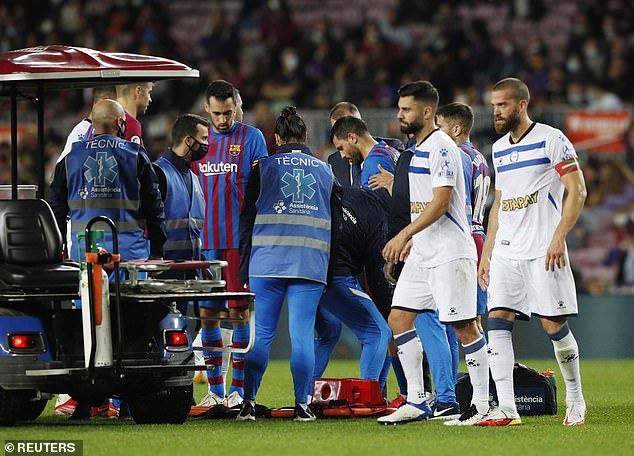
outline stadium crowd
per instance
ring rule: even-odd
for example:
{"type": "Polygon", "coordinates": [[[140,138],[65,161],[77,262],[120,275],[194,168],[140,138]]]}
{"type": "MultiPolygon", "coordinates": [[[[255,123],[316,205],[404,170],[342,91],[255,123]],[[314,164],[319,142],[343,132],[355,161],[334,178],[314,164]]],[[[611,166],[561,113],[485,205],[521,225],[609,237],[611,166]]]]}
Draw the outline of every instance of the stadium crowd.
{"type": "MultiPolygon", "coordinates": [[[[167,142],[170,122],[181,112],[200,111],[200,95],[211,80],[226,79],[239,88],[254,125],[263,131],[270,153],[274,150],[272,113],[285,103],[307,108],[326,109],[339,100],[349,100],[364,108],[395,108],[398,88],[405,80],[429,79],[439,89],[442,103],[458,100],[475,105],[486,104],[490,83],[500,75],[515,75],[526,81],[532,94],[531,107],[537,111],[555,103],[582,109],[620,109],[634,100],[634,90],[627,77],[634,69],[634,6],[625,0],[586,0],[581,2],[544,0],[497,2],[482,0],[450,0],[438,3],[407,0],[350,1],[325,0],[317,4],[300,0],[222,0],[214,2],[153,0],[29,0],[0,3],[0,52],[45,44],[69,44],[92,48],[158,55],[173,58],[201,70],[200,81],[157,84],[145,127],[147,150],[156,159],[167,142]]],[[[587,209],[571,238],[571,247],[584,292],[632,292],[634,285],[634,183],[631,170],[634,166],[634,126],[626,136],[626,166],[620,159],[586,160],[586,176],[590,193],[587,209]]],[[[72,92],[60,94],[47,110],[67,123],[51,122],[48,126],[46,152],[50,159],[49,176],[61,148],[69,125],[88,110],[90,93],[72,92]]],[[[20,133],[21,183],[34,183],[35,124],[20,133]]],[[[7,138],[0,139],[0,182],[9,183],[9,154],[7,138]]]]}

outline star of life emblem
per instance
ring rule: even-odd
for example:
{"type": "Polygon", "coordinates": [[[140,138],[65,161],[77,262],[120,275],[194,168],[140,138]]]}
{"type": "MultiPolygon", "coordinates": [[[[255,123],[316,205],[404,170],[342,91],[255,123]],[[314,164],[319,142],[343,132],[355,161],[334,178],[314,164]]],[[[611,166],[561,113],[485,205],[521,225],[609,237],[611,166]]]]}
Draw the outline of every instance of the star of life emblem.
{"type": "Polygon", "coordinates": [[[106,187],[106,182],[113,183],[118,176],[118,166],[115,158],[106,153],[108,152],[100,151],[96,153],[96,157],[89,156],[85,161],[83,165],[85,178],[88,182],[92,182],[95,187],[106,187]]]}
{"type": "Polygon", "coordinates": [[[286,185],[281,189],[284,196],[287,197],[292,197],[292,201],[295,203],[303,203],[305,198],[310,199],[314,196],[315,190],[313,187],[316,182],[316,180],[311,173],[305,174],[303,169],[293,169],[293,173],[286,172],[281,179],[286,185]]]}

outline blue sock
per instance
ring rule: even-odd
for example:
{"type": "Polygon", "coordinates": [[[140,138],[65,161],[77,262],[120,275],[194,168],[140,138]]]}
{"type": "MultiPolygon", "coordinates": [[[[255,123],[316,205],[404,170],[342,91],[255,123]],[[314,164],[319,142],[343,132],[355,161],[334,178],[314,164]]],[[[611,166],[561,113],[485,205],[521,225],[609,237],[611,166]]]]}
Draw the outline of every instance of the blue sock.
{"type": "MultiPolygon", "coordinates": [[[[210,367],[207,371],[209,390],[223,399],[225,396],[224,380],[222,374],[222,352],[203,352],[205,364],[210,367]]],[[[202,342],[202,347],[222,347],[222,335],[219,327],[214,328],[203,328],[201,332],[202,342]]]]}
{"type": "MultiPolygon", "coordinates": [[[[245,354],[232,353],[232,378],[231,385],[229,389],[229,395],[235,391],[242,397],[244,397],[244,362],[245,354]]],[[[250,324],[240,326],[234,326],[233,335],[233,348],[246,348],[249,340],[250,324]]]]}
{"type": "Polygon", "coordinates": [[[391,357],[392,368],[396,377],[397,383],[399,387],[399,391],[403,396],[407,396],[407,382],[404,371],[398,356],[394,356],[396,357],[391,357]]]}

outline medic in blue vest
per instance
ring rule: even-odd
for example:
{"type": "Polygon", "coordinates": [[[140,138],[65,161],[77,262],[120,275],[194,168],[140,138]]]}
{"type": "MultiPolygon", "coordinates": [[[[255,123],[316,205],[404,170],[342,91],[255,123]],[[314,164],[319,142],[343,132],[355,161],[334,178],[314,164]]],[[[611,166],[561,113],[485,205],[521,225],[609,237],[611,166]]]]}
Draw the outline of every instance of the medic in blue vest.
{"type": "Polygon", "coordinates": [[[154,164],[165,209],[165,222],[167,233],[167,240],[164,245],[164,258],[175,260],[200,260],[202,242],[201,237],[205,216],[205,200],[200,183],[191,169],[191,163],[200,159],[206,155],[208,150],[208,133],[209,121],[200,116],[192,114],[184,114],[177,118],[172,128],[172,144],[154,164]]]}
{"type": "MultiPolygon", "coordinates": [[[[158,180],[147,154],[141,145],[125,140],[125,113],[120,104],[113,100],[105,99],[94,105],[93,112],[95,135],[91,140],[74,143],[69,154],[57,164],[51,188],[50,203],[61,232],[65,233],[69,214],[73,239],[83,230],[91,219],[99,215],[104,215],[114,220],[119,232],[119,252],[124,260],[155,258],[163,258],[163,244],[166,240],[163,205],[158,185],[158,180]]],[[[106,246],[110,246],[110,232],[106,229],[106,246]]],[[[78,258],[77,251],[68,252],[71,258],[78,258]]]]}
{"type": "Polygon", "coordinates": [[[293,107],[285,107],[275,123],[275,136],[279,149],[275,155],[260,160],[251,172],[240,219],[240,280],[249,284],[256,297],[256,344],[246,356],[244,401],[237,420],[255,420],[255,397],[267,366],[271,343],[276,331],[284,298],[288,301],[289,327],[291,342],[291,368],[294,384],[296,406],[294,416],[295,421],[312,421],[316,418],[307,405],[307,396],[311,393],[314,364],[313,338],[316,310],[326,283],[330,255],[331,233],[331,198],[333,194],[334,177],[329,165],[313,157],[306,144],[306,125],[293,107]]]}

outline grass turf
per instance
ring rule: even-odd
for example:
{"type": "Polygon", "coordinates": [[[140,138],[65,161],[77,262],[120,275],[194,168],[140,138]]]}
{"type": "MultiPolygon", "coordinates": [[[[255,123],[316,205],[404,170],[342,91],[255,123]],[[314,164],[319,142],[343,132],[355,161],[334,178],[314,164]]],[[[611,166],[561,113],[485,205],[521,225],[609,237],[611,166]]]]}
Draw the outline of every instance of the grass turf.
{"type": "MultiPolygon", "coordinates": [[[[634,360],[582,360],[583,387],[588,408],[587,425],[576,428],[566,428],[561,425],[565,411],[563,382],[554,360],[529,360],[524,363],[539,370],[550,367],[557,372],[559,411],[558,416],[523,417],[523,426],[512,428],[459,428],[442,426],[442,422],[421,422],[400,426],[381,427],[371,418],[341,419],[323,419],[313,423],[298,423],[281,419],[260,419],[254,423],[229,420],[202,420],[190,419],[183,425],[136,425],[130,421],[95,418],[86,422],[68,422],[66,417],[54,416],[52,400],[39,420],[32,423],[21,423],[11,428],[0,428],[1,439],[83,439],[84,455],[172,455],[185,456],[206,454],[249,455],[348,455],[352,454],[381,455],[435,454],[484,455],[509,454],[604,455],[634,454],[634,393],[631,380],[634,376],[634,360]]],[[[263,404],[272,407],[293,405],[292,382],[287,361],[272,361],[264,378],[257,400],[263,404]]],[[[331,363],[325,375],[333,377],[358,375],[357,362],[338,360],[331,363]]],[[[206,392],[205,385],[197,385],[196,396],[199,400],[206,392]]],[[[392,392],[396,391],[395,381],[391,375],[389,386],[392,392]]]]}

